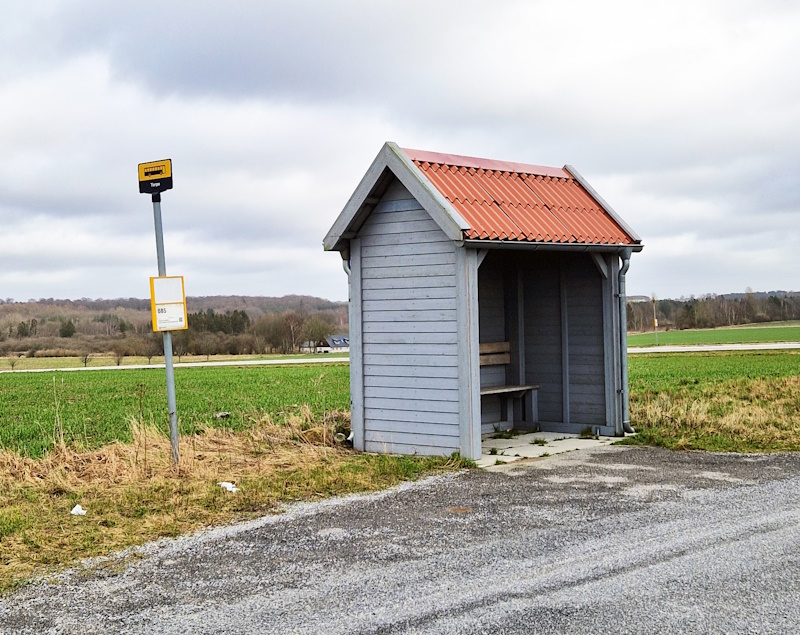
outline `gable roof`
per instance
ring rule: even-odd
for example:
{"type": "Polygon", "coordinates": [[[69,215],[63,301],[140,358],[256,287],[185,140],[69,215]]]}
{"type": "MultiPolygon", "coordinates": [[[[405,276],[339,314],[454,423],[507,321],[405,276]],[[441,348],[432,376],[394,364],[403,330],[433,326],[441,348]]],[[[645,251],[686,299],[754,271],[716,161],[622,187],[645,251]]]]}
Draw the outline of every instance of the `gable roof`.
{"type": "Polygon", "coordinates": [[[629,247],[640,251],[641,240],[600,196],[585,181],[573,167],[555,168],[399,148],[395,143],[386,143],[323,242],[326,249],[343,249],[345,240],[354,236],[394,176],[398,178],[452,240],[479,241],[489,246],[499,243],[533,244],[544,246],[582,246],[629,247]]]}

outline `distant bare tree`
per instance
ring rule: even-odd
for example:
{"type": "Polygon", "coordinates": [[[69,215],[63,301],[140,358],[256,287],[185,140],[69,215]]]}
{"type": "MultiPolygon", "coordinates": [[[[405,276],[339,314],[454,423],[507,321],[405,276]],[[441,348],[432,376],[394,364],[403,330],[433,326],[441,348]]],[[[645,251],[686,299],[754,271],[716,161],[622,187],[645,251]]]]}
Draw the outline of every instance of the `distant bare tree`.
{"type": "Polygon", "coordinates": [[[290,311],[283,314],[282,318],[289,331],[290,351],[293,352],[298,348],[300,341],[303,327],[307,319],[307,314],[303,311],[290,311]]]}
{"type": "Polygon", "coordinates": [[[265,352],[268,347],[272,351],[277,351],[286,352],[290,339],[289,330],[283,319],[278,314],[272,313],[264,315],[257,319],[251,329],[255,336],[256,340],[256,348],[261,352],[265,352]]]}
{"type": "Polygon", "coordinates": [[[144,356],[146,356],[150,365],[152,357],[163,354],[163,336],[159,333],[150,333],[145,339],[146,344],[143,351],[144,356]]]}
{"type": "Polygon", "coordinates": [[[113,348],[113,353],[115,362],[117,366],[120,366],[124,357],[130,354],[130,350],[127,343],[121,342],[117,342],[113,348]]]}
{"type": "Polygon", "coordinates": [[[218,352],[219,342],[220,338],[216,334],[208,332],[202,332],[195,336],[193,341],[196,353],[198,351],[206,356],[206,360],[210,359],[210,355],[218,352]]]}
{"type": "Polygon", "coordinates": [[[183,355],[187,354],[189,346],[189,330],[179,330],[173,332],[172,336],[173,350],[174,354],[178,356],[178,362],[180,362],[183,355]]]}
{"type": "Polygon", "coordinates": [[[91,356],[91,353],[87,351],[82,351],[80,354],[80,360],[83,364],[85,368],[87,366],[91,356]]]}
{"type": "Polygon", "coordinates": [[[306,321],[302,329],[303,339],[311,342],[315,353],[316,353],[317,343],[324,340],[333,333],[333,326],[330,320],[327,316],[320,314],[315,314],[306,321]]]}

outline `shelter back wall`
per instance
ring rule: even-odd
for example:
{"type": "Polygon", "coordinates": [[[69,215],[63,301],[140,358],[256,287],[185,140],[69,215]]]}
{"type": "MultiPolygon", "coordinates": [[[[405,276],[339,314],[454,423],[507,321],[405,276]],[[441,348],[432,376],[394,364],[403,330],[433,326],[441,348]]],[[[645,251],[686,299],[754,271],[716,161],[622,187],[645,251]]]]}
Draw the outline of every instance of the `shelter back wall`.
{"type": "Polygon", "coordinates": [[[547,423],[567,424],[580,427],[591,425],[605,425],[606,421],[602,279],[591,257],[586,254],[533,253],[519,255],[524,261],[526,383],[539,384],[539,418],[543,428],[547,430],[547,423]]]}

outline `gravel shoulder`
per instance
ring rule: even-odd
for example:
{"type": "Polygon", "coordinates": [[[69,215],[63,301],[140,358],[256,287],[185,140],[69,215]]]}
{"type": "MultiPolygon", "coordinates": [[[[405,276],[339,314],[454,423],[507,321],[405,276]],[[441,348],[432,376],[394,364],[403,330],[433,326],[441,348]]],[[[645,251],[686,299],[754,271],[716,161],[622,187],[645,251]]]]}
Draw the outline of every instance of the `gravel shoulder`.
{"type": "Polygon", "coordinates": [[[0,632],[19,633],[509,633],[775,633],[800,632],[800,471],[800,454],[742,455],[670,452],[652,448],[613,446],[434,477],[376,494],[292,506],[280,515],[154,544],[86,565],[0,599],[0,632]]]}

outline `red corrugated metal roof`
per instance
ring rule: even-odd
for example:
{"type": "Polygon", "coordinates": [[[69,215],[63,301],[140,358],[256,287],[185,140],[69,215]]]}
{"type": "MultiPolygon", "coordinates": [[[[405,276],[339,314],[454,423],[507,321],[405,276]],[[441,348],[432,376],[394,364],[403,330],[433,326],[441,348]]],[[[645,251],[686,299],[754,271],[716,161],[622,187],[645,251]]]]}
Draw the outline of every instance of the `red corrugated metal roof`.
{"type": "Polygon", "coordinates": [[[510,240],[555,243],[630,245],[636,242],[570,173],[565,169],[435,153],[404,148],[403,151],[470,226],[464,233],[469,239],[510,240]]]}

